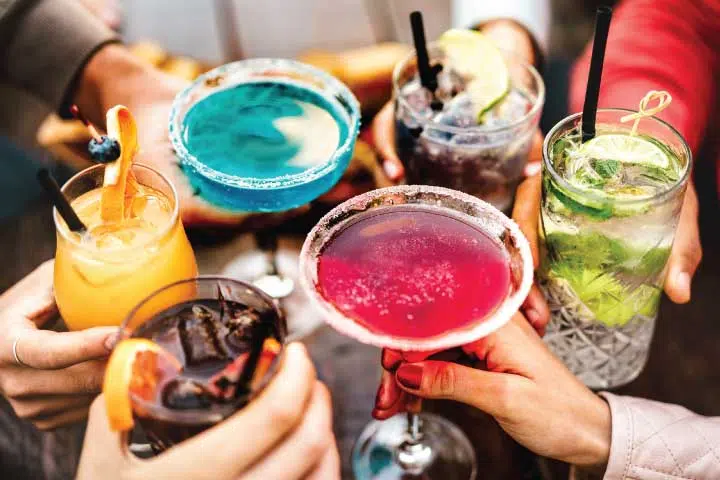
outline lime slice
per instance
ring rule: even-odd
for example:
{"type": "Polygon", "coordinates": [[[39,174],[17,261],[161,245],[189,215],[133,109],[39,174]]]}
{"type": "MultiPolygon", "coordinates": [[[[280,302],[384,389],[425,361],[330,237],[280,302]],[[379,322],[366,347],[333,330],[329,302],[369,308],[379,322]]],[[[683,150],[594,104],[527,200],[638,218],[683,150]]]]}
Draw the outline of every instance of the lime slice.
{"type": "Polygon", "coordinates": [[[601,159],[611,159],[623,163],[635,164],[666,169],[670,164],[670,159],[666,153],[655,144],[641,137],[621,134],[608,134],[597,136],[581,145],[578,153],[588,158],[601,159]]]}
{"type": "Polygon", "coordinates": [[[510,90],[510,78],[508,69],[502,54],[492,41],[479,32],[471,30],[452,29],[447,31],[438,39],[438,43],[444,50],[450,66],[467,80],[466,88],[478,112],[478,123],[482,123],[484,114],[503,100],[510,90]]]}

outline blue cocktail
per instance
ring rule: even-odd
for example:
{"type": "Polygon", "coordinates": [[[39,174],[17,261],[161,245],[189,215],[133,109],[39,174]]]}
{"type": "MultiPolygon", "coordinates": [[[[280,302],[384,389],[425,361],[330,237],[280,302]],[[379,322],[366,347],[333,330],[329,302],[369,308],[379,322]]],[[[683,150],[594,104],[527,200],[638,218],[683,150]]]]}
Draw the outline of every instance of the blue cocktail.
{"type": "Polygon", "coordinates": [[[351,158],[360,122],[359,104],[346,86],[333,77],[317,69],[295,61],[275,59],[254,59],[223,65],[201,76],[175,99],[170,120],[170,138],[180,160],[180,165],[197,194],[212,204],[234,211],[267,212],[288,210],[313,200],[329,190],[340,179],[351,158]]]}

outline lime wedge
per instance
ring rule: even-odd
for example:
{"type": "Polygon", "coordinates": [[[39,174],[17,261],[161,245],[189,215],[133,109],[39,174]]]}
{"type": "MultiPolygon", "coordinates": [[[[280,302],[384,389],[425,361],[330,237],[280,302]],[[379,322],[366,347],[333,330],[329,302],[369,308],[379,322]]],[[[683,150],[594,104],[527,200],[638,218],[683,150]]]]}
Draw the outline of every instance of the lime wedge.
{"type": "Polygon", "coordinates": [[[466,79],[467,83],[466,88],[478,112],[478,123],[482,123],[484,114],[503,100],[510,90],[510,78],[508,69],[502,54],[492,41],[477,31],[458,29],[452,29],[447,31],[438,39],[438,43],[445,52],[449,66],[466,79]]]}
{"type": "Polygon", "coordinates": [[[587,158],[598,159],[611,159],[623,163],[650,166],[665,169],[670,165],[670,159],[667,154],[655,144],[641,137],[621,134],[608,134],[597,136],[583,144],[579,149],[579,154],[587,158]]]}

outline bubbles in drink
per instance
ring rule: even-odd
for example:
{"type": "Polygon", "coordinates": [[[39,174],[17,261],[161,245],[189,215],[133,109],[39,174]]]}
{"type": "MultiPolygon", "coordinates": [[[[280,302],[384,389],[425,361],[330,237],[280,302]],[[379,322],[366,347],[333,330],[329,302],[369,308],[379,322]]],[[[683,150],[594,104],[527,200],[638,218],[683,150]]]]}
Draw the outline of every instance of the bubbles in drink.
{"type": "Polygon", "coordinates": [[[480,322],[490,314],[509,292],[509,268],[507,256],[499,243],[482,230],[451,215],[424,207],[400,205],[366,214],[337,233],[325,246],[318,261],[318,288],[322,295],[344,313],[373,331],[406,338],[425,338],[480,322]]]}

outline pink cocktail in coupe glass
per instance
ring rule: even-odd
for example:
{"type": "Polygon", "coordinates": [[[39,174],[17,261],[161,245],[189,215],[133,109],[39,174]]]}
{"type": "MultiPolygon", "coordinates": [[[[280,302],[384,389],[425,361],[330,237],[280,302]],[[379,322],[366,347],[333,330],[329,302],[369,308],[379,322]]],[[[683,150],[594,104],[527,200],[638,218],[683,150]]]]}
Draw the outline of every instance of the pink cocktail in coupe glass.
{"type": "MultiPolygon", "coordinates": [[[[445,188],[422,186],[397,186],[373,191],[354,198],[335,208],[322,219],[306,239],[301,256],[301,279],[304,287],[329,324],[342,333],[368,344],[403,351],[436,351],[465,345],[492,333],[508,321],[524,301],[532,282],[532,260],[528,244],[517,226],[497,209],[475,197],[445,188]]],[[[417,478],[450,480],[475,478],[476,464],[472,446],[459,428],[437,415],[408,413],[383,422],[373,421],[362,433],[353,450],[352,464],[355,477],[360,480],[417,478]]]]}

